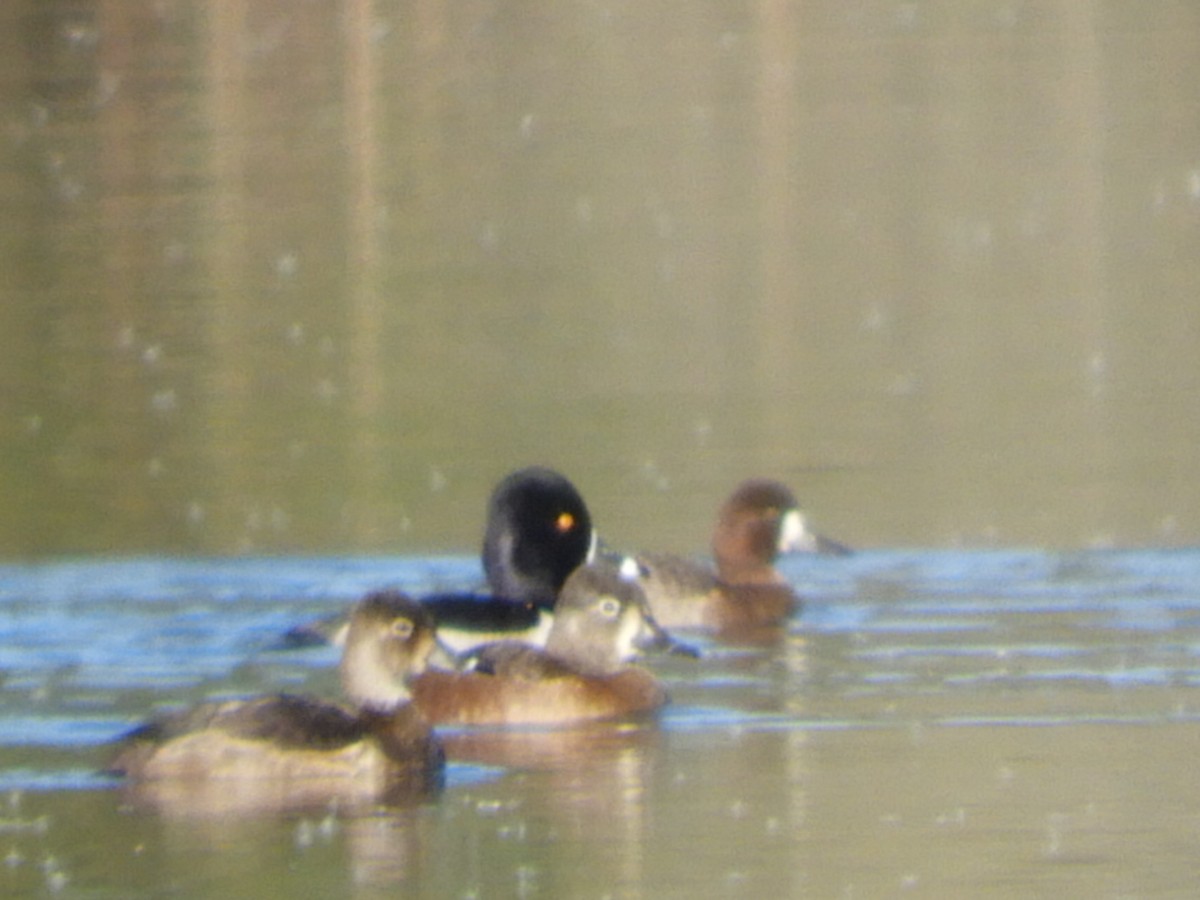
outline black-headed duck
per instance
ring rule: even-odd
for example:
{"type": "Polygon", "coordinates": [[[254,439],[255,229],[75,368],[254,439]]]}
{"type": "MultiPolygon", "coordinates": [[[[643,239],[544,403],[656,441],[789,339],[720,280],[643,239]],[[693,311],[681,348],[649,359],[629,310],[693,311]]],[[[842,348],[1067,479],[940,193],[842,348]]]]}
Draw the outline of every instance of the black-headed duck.
{"type": "MultiPolygon", "coordinates": [[[[579,491],[564,475],[543,466],[531,466],[511,472],[497,484],[489,498],[481,559],[487,580],[488,593],[440,593],[419,599],[438,621],[440,642],[457,653],[491,640],[512,639],[543,645],[549,632],[553,606],[564,582],[573,571],[593,557],[597,541],[589,511],[579,491]]],[[[337,644],[345,638],[345,616],[339,616],[293,628],[284,639],[288,645],[296,646],[328,641],[337,644]]]]}
{"type": "Polygon", "coordinates": [[[489,498],[482,556],[489,594],[439,594],[420,599],[434,614],[441,643],[460,653],[486,642],[509,639],[544,645],[551,628],[552,615],[560,590],[570,574],[593,558],[598,543],[590,514],[581,494],[568,478],[553,470],[539,465],[513,471],[498,483],[489,498]]]}
{"type": "Polygon", "coordinates": [[[354,709],[304,696],[279,694],[250,699],[208,703],[146,723],[125,735],[108,771],[142,782],[184,782],[238,786],[224,791],[262,792],[264,796],[367,796],[385,798],[396,788],[407,790],[415,784],[434,789],[440,781],[445,756],[425,721],[410,702],[410,681],[423,670],[436,642],[433,617],[417,603],[399,593],[381,592],[366,597],[353,610],[339,670],[342,686],[354,709]]]}
{"type": "Polygon", "coordinates": [[[774,566],[779,553],[800,551],[842,554],[851,552],[845,546],[812,532],[791,490],[777,480],[751,479],[742,482],[721,506],[711,542],[716,571],[706,565],[667,554],[638,554],[635,558],[641,569],[639,577],[653,615],[664,627],[724,630],[778,625],[795,613],[801,600],[774,566]]]}
{"type": "Polygon", "coordinates": [[[640,587],[606,562],[579,567],[565,582],[557,602],[553,623],[544,649],[513,641],[502,641],[479,647],[468,656],[467,671],[452,672],[430,669],[413,681],[413,703],[433,724],[553,725],[646,714],[658,709],[667,701],[666,691],[651,672],[630,663],[643,650],[676,648],[670,637],[653,620],[640,587]]]}

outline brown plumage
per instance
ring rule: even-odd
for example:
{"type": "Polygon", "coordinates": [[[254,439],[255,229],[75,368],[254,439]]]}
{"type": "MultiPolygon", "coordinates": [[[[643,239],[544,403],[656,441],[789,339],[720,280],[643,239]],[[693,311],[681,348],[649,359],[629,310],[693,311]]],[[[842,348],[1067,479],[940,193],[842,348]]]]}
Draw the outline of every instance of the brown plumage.
{"type": "MultiPolygon", "coordinates": [[[[396,593],[378,593],[365,598],[354,610],[340,669],[343,686],[355,707],[351,709],[312,698],[281,694],[243,700],[202,704],[184,712],[150,721],[124,737],[108,770],[139,782],[240,783],[236,791],[273,797],[386,796],[392,791],[417,785],[433,788],[440,780],[445,755],[428,726],[409,702],[408,680],[423,668],[435,644],[433,620],[418,604],[396,593]]],[[[201,798],[192,791],[184,791],[183,796],[201,798]]]]}
{"type": "Polygon", "coordinates": [[[555,616],[545,650],[510,642],[486,645],[471,656],[471,671],[455,672],[428,670],[412,682],[413,703],[434,724],[556,724],[645,714],[660,708],[667,700],[666,692],[651,673],[629,663],[639,649],[671,647],[671,641],[650,615],[639,587],[605,564],[582,566],[567,580],[555,608],[555,616]]]}
{"type": "Polygon", "coordinates": [[[800,598],[773,565],[780,553],[794,551],[848,553],[847,547],[811,532],[794,496],[785,485],[768,479],[752,479],[742,482],[720,508],[712,540],[712,550],[716,568],[668,554],[640,554],[635,558],[643,570],[640,579],[653,615],[667,628],[702,628],[720,631],[777,625],[789,619],[801,606],[800,598]]]}

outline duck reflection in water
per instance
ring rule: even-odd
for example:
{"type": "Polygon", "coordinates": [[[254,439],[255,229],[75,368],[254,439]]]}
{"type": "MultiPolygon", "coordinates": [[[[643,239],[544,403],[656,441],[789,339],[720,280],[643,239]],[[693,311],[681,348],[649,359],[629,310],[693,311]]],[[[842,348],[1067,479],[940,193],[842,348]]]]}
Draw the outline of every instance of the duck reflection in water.
{"type": "Polygon", "coordinates": [[[428,796],[441,788],[444,764],[444,750],[410,700],[410,681],[423,671],[436,643],[433,617],[417,603],[398,593],[371,594],[357,605],[352,615],[339,671],[344,690],[354,709],[301,696],[280,694],[245,700],[208,703],[148,722],[125,735],[108,771],[128,777],[132,799],[197,813],[256,809],[269,810],[327,806],[331,801],[354,803],[404,803],[428,796]]]}

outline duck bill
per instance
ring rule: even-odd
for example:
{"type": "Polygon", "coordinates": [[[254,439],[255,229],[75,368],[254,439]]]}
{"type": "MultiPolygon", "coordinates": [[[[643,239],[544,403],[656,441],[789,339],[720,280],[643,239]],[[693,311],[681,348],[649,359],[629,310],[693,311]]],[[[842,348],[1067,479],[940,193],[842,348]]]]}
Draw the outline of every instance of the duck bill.
{"type": "Polygon", "coordinates": [[[693,658],[699,658],[700,652],[693,646],[677,640],[658,624],[656,620],[647,612],[643,614],[643,626],[635,643],[635,647],[642,653],[659,653],[682,656],[693,658]]]}
{"type": "Polygon", "coordinates": [[[840,556],[845,556],[852,555],[854,551],[849,546],[820,534],[814,535],[816,553],[840,556]]]}
{"type": "Polygon", "coordinates": [[[779,553],[813,553],[831,555],[848,555],[853,552],[848,546],[811,530],[803,513],[794,509],[785,514],[781,529],[778,549],[779,553]]]}

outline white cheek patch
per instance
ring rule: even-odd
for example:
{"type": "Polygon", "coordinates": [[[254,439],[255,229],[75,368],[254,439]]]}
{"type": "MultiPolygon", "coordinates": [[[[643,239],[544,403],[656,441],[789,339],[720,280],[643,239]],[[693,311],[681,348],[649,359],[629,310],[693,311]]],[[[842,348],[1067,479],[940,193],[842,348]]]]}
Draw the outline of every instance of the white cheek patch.
{"type": "Polygon", "coordinates": [[[779,552],[810,551],[816,549],[816,541],[815,537],[808,527],[807,521],[803,513],[794,509],[787,512],[782,519],[778,547],[779,552]]]}

